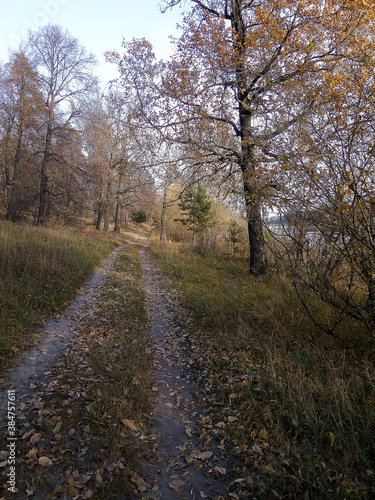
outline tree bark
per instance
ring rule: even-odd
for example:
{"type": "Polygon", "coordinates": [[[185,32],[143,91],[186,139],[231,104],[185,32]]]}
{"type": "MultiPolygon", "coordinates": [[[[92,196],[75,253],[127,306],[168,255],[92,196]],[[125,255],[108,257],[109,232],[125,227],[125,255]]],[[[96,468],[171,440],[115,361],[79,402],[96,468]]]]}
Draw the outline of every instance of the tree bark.
{"type": "Polygon", "coordinates": [[[250,250],[250,274],[257,276],[261,276],[265,274],[267,270],[267,262],[265,248],[265,244],[263,232],[261,206],[261,201],[254,191],[253,186],[244,179],[244,188],[248,225],[248,231],[250,250]]]}
{"type": "Polygon", "coordinates": [[[51,141],[52,131],[52,127],[48,126],[45,143],[45,147],[42,161],[41,170],[40,184],[39,195],[39,206],[37,220],[38,225],[44,226],[46,217],[47,200],[48,182],[48,166],[50,154],[51,141]]]}
{"type": "Polygon", "coordinates": [[[105,204],[104,223],[103,230],[104,232],[108,232],[109,228],[109,219],[110,215],[109,211],[110,205],[109,195],[110,187],[110,181],[108,178],[107,187],[106,200],[105,204]]]}
{"type": "Polygon", "coordinates": [[[121,203],[119,199],[117,199],[115,213],[115,218],[114,231],[118,233],[122,232],[121,231],[121,203]]]}
{"type": "Polygon", "coordinates": [[[7,207],[6,220],[16,221],[16,211],[17,199],[19,191],[19,181],[21,166],[21,154],[22,140],[24,128],[24,124],[23,115],[20,111],[17,132],[17,138],[15,155],[14,160],[14,166],[12,184],[11,188],[7,207]]]}
{"type": "Polygon", "coordinates": [[[122,199],[122,176],[123,178],[121,166],[118,173],[118,188],[116,204],[115,215],[114,231],[118,233],[122,232],[121,231],[121,221],[122,199]]]}
{"type": "Polygon", "coordinates": [[[99,230],[101,229],[101,225],[103,212],[103,205],[101,200],[100,200],[98,205],[98,209],[97,214],[95,225],[96,229],[99,230]]]}
{"type": "Polygon", "coordinates": [[[165,241],[166,239],[165,219],[165,215],[167,210],[167,194],[165,190],[163,197],[162,209],[160,219],[160,241],[165,241]]]}
{"type": "Polygon", "coordinates": [[[241,162],[240,166],[243,174],[244,189],[244,193],[248,222],[248,232],[250,248],[250,274],[257,276],[265,275],[267,268],[267,264],[262,223],[261,201],[259,188],[254,179],[257,165],[253,155],[252,121],[252,114],[249,106],[247,93],[248,83],[246,80],[246,70],[245,66],[246,54],[246,27],[242,16],[243,0],[234,0],[231,20],[233,35],[234,52],[235,56],[236,86],[238,94],[239,106],[240,135],[241,139],[241,162]]]}

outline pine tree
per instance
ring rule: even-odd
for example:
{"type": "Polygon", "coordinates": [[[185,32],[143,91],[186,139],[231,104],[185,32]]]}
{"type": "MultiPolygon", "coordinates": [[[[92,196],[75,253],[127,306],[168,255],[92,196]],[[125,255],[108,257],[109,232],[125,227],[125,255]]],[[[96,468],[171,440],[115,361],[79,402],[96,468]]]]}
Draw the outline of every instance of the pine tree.
{"type": "Polygon", "coordinates": [[[195,235],[197,234],[201,235],[215,224],[214,217],[215,219],[216,212],[213,208],[213,202],[205,190],[200,184],[196,188],[190,187],[181,198],[179,205],[183,218],[179,219],[174,219],[175,221],[179,221],[187,227],[187,229],[192,231],[193,235],[193,243],[195,240],[195,235]]]}

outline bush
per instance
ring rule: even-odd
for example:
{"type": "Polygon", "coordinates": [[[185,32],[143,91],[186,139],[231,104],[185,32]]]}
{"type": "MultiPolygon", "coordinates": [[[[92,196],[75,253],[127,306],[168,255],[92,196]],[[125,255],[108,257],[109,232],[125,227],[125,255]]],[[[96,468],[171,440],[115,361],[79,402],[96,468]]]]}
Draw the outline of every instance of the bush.
{"type": "Polygon", "coordinates": [[[132,215],[132,219],[136,224],[140,224],[147,221],[147,216],[145,212],[141,210],[140,211],[134,212],[132,215]]]}

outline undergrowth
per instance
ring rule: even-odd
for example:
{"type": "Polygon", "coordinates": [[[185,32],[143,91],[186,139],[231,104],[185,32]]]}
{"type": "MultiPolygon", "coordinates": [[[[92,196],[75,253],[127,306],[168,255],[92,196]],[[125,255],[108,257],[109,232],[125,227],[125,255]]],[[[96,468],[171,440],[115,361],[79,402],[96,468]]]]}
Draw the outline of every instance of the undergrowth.
{"type": "MultiPolygon", "coordinates": [[[[202,396],[211,406],[211,412],[219,423],[224,415],[235,415],[236,419],[222,434],[223,444],[234,459],[235,473],[254,486],[251,495],[260,498],[319,498],[340,499],[375,498],[375,370],[373,365],[360,359],[356,353],[345,349],[339,341],[326,336],[312,325],[286,277],[272,273],[259,280],[247,274],[247,264],[238,260],[202,256],[183,245],[153,242],[153,250],[162,268],[182,295],[184,303],[194,318],[194,326],[191,330],[192,350],[197,358],[197,375],[201,382],[202,396]]],[[[316,303],[312,307],[323,307],[318,311],[322,317],[330,313],[327,308],[316,303]]],[[[348,324],[341,327],[345,330],[351,329],[348,324]]]]}

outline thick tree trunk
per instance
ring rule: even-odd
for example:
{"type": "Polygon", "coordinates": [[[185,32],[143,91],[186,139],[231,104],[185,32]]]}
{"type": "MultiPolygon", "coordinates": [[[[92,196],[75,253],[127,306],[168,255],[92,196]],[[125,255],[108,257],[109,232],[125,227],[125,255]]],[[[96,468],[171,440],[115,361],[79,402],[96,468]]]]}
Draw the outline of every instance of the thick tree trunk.
{"type": "Polygon", "coordinates": [[[104,232],[108,232],[109,228],[109,205],[107,205],[105,210],[104,219],[104,223],[103,230],[104,232]]]}
{"type": "MultiPolygon", "coordinates": [[[[265,274],[267,270],[267,262],[265,248],[265,243],[263,231],[261,197],[261,191],[255,179],[255,175],[257,166],[252,153],[253,147],[250,143],[250,138],[242,141],[242,163],[241,167],[243,174],[243,180],[245,203],[247,215],[249,244],[250,246],[250,265],[249,274],[257,276],[261,276],[265,274]]],[[[243,122],[247,123],[246,117],[242,117],[243,122]]],[[[247,127],[243,129],[246,135],[247,127]]]]}
{"type": "Polygon", "coordinates": [[[52,129],[52,112],[47,129],[46,135],[44,152],[42,161],[41,170],[40,184],[39,195],[39,206],[37,220],[37,224],[43,226],[46,221],[47,198],[48,186],[48,165],[50,157],[51,151],[52,129]]]}
{"type": "Polygon", "coordinates": [[[101,200],[100,200],[98,205],[98,209],[97,214],[95,226],[97,230],[99,230],[101,229],[101,225],[103,213],[103,205],[101,200]]]}
{"type": "Polygon", "coordinates": [[[252,115],[247,93],[248,83],[246,79],[245,63],[246,57],[246,28],[243,17],[242,10],[244,4],[243,0],[234,0],[232,6],[232,19],[231,17],[234,43],[234,51],[236,63],[236,85],[238,93],[241,146],[242,157],[240,166],[243,174],[244,192],[248,222],[248,230],[250,249],[250,274],[257,276],[265,274],[267,267],[262,221],[260,191],[254,179],[257,165],[253,155],[252,124],[252,115]]]}
{"type": "Polygon", "coordinates": [[[115,218],[114,231],[118,233],[122,232],[121,231],[121,203],[119,199],[118,198],[116,205],[115,214],[115,218]]]}
{"type": "Polygon", "coordinates": [[[10,197],[11,177],[10,166],[10,162],[8,156],[9,146],[9,142],[11,130],[11,125],[6,131],[5,137],[3,135],[2,145],[1,143],[2,154],[3,166],[2,164],[4,182],[2,186],[6,201],[6,206],[8,206],[10,197]]]}
{"type": "Polygon", "coordinates": [[[118,188],[115,213],[114,231],[118,233],[122,232],[121,231],[121,221],[122,199],[122,171],[120,168],[118,175],[118,188]]]}
{"type": "Polygon", "coordinates": [[[109,228],[109,221],[110,215],[109,211],[110,207],[110,195],[109,197],[110,189],[110,181],[108,177],[107,187],[106,198],[105,206],[104,221],[103,231],[106,232],[108,232],[109,228]]]}
{"type": "Polygon", "coordinates": [[[245,179],[244,184],[245,201],[247,213],[248,225],[248,231],[250,250],[250,274],[257,276],[261,276],[265,274],[267,269],[267,261],[266,256],[262,222],[261,201],[258,196],[254,192],[254,190],[245,179]]]}
{"type": "Polygon", "coordinates": [[[41,176],[39,194],[39,206],[37,220],[38,225],[44,226],[46,217],[47,199],[48,182],[47,169],[47,160],[43,159],[41,171],[41,176]]]}

